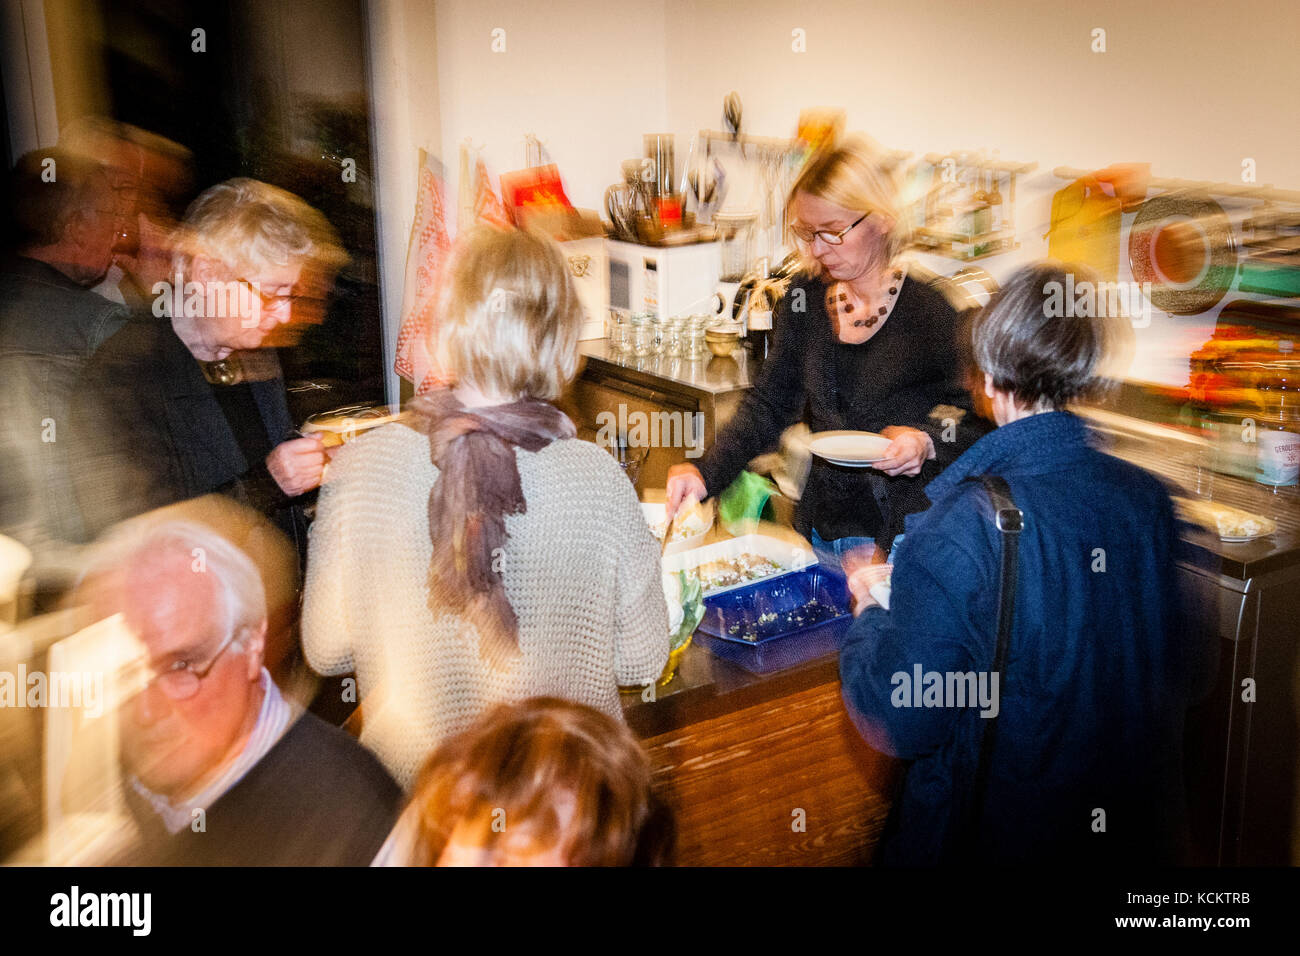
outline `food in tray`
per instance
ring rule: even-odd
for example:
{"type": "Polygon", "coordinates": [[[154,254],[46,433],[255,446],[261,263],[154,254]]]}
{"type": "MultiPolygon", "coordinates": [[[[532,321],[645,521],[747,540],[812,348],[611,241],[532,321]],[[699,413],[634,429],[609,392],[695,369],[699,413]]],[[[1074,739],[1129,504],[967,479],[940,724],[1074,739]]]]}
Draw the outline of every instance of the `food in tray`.
{"type": "Polygon", "coordinates": [[[760,614],[756,619],[738,621],[726,627],[728,635],[738,639],[756,643],[760,640],[785,633],[804,629],[844,615],[847,611],[832,604],[822,603],[815,596],[802,605],[789,610],[777,612],[771,611],[760,614]]]}
{"type": "MultiPolygon", "coordinates": [[[[712,523],[709,511],[701,503],[697,503],[691,508],[682,510],[674,519],[672,532],[668,543],[671,544],[689,539],[706,533],[710,528],[712,523]]],[[[651,526],[652,533],[660,541],[664,539],[666,521],[659,521],[651,526]]]]}
{"type": "Polygon", "coordinates": [[[757,554],[746,552],[732,558],[709,561],[697,566],[702,587],[705,593],[742,584],[747,584],[777,574],[784,572],[788,569],[770,559],[757,554]]]}
{"type": "Polygon", "coordinates": [[[1218,533],[1224,540],[1246,540],[1273,533],[1276,529],[1276,524],[1272,519],[1241,509],[1215,502],[1200,501],[1184,498],[1176,498],[1175,503],[1186,518],[1218,533]]]}

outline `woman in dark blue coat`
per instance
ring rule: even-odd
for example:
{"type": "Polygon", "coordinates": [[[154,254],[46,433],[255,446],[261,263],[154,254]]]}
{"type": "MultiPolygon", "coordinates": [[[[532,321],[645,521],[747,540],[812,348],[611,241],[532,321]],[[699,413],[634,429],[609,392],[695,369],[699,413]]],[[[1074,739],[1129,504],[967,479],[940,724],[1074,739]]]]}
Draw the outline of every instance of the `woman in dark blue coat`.
{"type": "Polygon", "coordinates": [[[930,509],[908,517],[905,537],[896,545],[888,611],[866,592],[884,573],[878,565],[855,574],[851,583],[861,613],[847,633],[840,660],[844,699],[862,733],[875,748],[912,761],[879,857],[885,863],[929,865],[969,856],[984,862],[1176,862],[1185,844],[1182,749],[1185,709],[1211,675],[1210,644],[1179,627],[1175,564],[1179,541],[1171,500],[1155,477],[1093,448],[1085,424],[1064,407],[1093,388],[1117,324],[1052,308],[1067,280],[1062,270],[1046,265],[1022,270],[976,320],[972,339],[998,425],[927,486],[930,509]],[[1004,669],[994,674],[1001,544],[981,474],[1003,477],[1023,517],[1014,620],[1004,669]],[[997,731],[978,819],[973,787],[983,734],[996,717],[997,731]]]}

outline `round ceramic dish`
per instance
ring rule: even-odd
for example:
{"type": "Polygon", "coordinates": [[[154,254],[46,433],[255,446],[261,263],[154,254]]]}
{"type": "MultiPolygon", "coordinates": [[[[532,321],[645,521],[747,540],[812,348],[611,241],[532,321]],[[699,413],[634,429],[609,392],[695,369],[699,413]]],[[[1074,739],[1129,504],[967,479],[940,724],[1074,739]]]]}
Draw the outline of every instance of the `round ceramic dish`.
{"type": "Polygon", "coordinates": [[[809,437],[808,446],[812,453],[832,463],[848,467],[869,467],[871,463],[882,460],[891,440],[874,432],[838,430],[814,433],[809,437]]]}
{"type": "Polygon", "coordinates": [[[1170,314],[1187,315],[1202,313],[1214,307],[1232,285],[1238,268],[1238,256],[1230,222],[1219,203],[1207,198],[1158,196],[1143,203],[1130,229],[1128,243],[1130,265],[1135,282],[1152,284],[1151,304],[1170,314]]]}

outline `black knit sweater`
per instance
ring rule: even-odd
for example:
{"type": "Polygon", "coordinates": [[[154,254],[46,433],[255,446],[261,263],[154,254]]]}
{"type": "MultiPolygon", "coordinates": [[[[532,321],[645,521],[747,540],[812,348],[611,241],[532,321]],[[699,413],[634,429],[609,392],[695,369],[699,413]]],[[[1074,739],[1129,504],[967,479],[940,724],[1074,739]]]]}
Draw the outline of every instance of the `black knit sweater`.
{"type": "Polygon", "coordinates": [[[376,757],[346,733],[309,713],[303,715],[249,772],[207,810],[202,833],[187,829],[168,837],[155,813],[127,786],[127,804],[141,827],[143,842],[118,864],[175,866],[367,866],[373,860],[396,821],[402,800],[401,791],[376,757]]]}

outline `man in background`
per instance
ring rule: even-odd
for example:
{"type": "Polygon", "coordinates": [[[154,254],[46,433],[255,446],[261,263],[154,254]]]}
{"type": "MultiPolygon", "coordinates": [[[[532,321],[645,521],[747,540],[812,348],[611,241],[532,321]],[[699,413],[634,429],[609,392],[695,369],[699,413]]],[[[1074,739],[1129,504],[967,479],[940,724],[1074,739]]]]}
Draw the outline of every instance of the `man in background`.
{"type": "Polygon", "coordinates": [[[10,229],[0,267],[0,454],[5,477],[0,494],[0,532],[22,541],[33,551],[39,591],[57,590],[65,581],[76,545],[87,533],[73,497],[69,456],[69,411],[71,396],[83,366],[99,346],[125,322],[125,310],[88,290],[105,276],[124,230],[109,178],[101,166],[57,149],[34,151],[23,156],[9,176],[5,198],[10,229]]]}
{"type": "Polygon", "coordinates": [[[192,157],[187,149],[169,139],[125,123],[100,116],[78,116],[60,131],[59,147],[80,158],[104,165],[123,226],[121,240],[116,247],[111,267],[92,291],[134,311],[150,312],[155,298],[152,289],[157,282],[169,280],[172,255],[170,237],[192,195],[192,157]]]}

